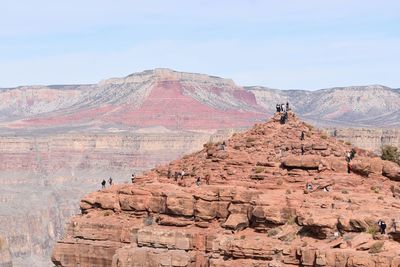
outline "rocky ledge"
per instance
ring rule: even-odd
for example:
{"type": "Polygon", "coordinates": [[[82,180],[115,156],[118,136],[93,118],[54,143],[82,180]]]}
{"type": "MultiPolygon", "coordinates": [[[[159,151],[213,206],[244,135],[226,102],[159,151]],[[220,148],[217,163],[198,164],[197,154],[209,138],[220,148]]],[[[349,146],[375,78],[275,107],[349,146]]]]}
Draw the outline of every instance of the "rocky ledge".
{"type": "Polygon", "coordinates": [[[81,214],[72,218],[68,224],[66,236],[57,243],[51,259],[56,266],[120,267],[147,266],[202,266],[206,267],[257,266],[400,266],[400,230],[390,222],[400,220],[397,215],[400,210],[400,166],[380,159],[370,152],[355,148],[356,155],[351,164],[351,173],[349,173],[345,155],[352,147],[330,137],[325,133],[298,120],[294,113],[289,113],[287,124],[280,124],[278,113],[267,123],[256,125],[247,132],[234,135],[224,143],[206,143],[203,150],[152,170],[137,178],[134,184],[115,185],[86,196],[80,202],[81,214]],[[386,234],[380,234],[377,223],[381,219],[387,222],[386,234]],[[300,140],[302,130],[305,138],[300,140]]]}

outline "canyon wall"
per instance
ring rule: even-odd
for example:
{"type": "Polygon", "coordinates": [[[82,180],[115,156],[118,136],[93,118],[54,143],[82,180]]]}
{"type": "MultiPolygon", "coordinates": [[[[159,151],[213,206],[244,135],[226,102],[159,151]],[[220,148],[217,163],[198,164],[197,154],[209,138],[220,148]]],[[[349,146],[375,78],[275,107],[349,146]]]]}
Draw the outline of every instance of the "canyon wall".
{"type": "Polygon", "coordinates": [[[11,136],[0,138],[0,234],[10,247],[3,246],[0,255],[0,266],[52,266],[50,262],[50,254],[54,241],[62,236],[65,223],[71,216],[79,211],[78,201],[85,193],[99,189],[101,180],[111,177],[118,184],[130,182],[130,175],[134,172],[138,173],[186,154],[202,148],[203,144],[211,140],[215,141],[229,135],[230,131],[198,132],[167,132],[160,133],[152,132],[93,134],[63,134],[51,136],[11,136]],[[6,265],[11,263],[11,256],[13,260],[13,265],[6,265]],[[5,263],[1,265],[3,257],[5,263]]]}
{"type": "Polygon", "coordinates": [[[378,154],[382,153],[381,152],[381,147],[388,145],[394,146],[400,148],[400,129],[395,129],[363,128],[327,128],[327,130],[330,134],[338,139],[343,140],[352,144],[358,147],[373,151],[378,154]]]}

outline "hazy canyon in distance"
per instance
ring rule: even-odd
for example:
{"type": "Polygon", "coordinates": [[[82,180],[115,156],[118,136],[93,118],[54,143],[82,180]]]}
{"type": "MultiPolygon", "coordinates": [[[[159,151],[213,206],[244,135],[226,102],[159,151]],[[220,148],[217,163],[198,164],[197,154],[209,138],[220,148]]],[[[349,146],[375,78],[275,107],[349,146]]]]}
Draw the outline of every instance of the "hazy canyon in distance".
{"type": "Polygon", "coordinates": [[[400,147],[400,90],[378,85],[343,87],[313,91],[272,89],[258,86],[244,87],[236,85],[232,80],[201,74],[177,72],[169,69],[156,69],[133,74],[122,78],[108,79],[92,85],[27,86],[0,89],[0,266],[50,266],[50,252],[54,241],[63,233],[64,223],[70,216],[78,211],[78,202],[84,193],[98,189],[102,180],[112,176],[116,183],[129,182],[130,173],[146,170],[201,148],[203,143],[221,140],[236,131],[241,131],[272,116],[276,103],[290,103],[291,107],[302,120],[327,129],[331,134],[358,146],[377,151],[386,143],[400,147]]]}

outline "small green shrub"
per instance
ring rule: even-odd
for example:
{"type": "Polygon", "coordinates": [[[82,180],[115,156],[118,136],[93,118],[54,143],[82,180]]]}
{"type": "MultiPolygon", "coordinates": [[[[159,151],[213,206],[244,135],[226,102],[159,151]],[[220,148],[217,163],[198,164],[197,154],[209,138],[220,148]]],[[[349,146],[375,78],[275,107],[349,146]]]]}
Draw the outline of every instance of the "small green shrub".
{"type": "Polygon", "coordinates": [[[371,186],[371,188],[370,188],[373,192],[378,194],[379,193],[381,188],[378,186],[371,186]]]}
{"type": "Polygon", "coordinates": [[[276,228],[271,228],[273,229],[269,229],[267,232],[267,236],[270,237],[276,236],[279,232],[276,228]]]}
{"type": "Polygon", "coordinates": [[[305,126],[311,131],[314,127],[311,125],[307,123],[304,123],[305,126]]]}
{"type": "Polygon", "coordinates": [[[320,136],[322,139],[327,139],[329,137],[327,135],[323,134],[320,136]]]}
{"type": "Polygon", "coordinates": [[[400,152],[398,148],[393,146],[387,145],[381,148],[382,155],[381,158],[384,160],[388,160],[396,163],[400,165],[400,152]]]}
{"type": "Polygon", "coordinates": [[[379,230],[377,226],[373,225],[371,226],[369,226],[366,230],[366,232],[374,236],[375,235],[377,234],[379,230]]]}
{"type": "Polygon", "coordinates": [[[287,224],[290,225],[295,225],[296,223],[296,216],[292,216],[287,220],[287,224]]]}
{"type": "Polygon", "coordinates": [[[279,241],[280,240],[284,242],[291,242],[296,238],[296,234],[292,232],[293,233],[289,233],[283,236],[279,237],[279,241]]]}
{"type": "Polygon", "coordinates": [[[246,142],[250,143],[255,141],[258,140],[254,137],[248,137],[246,140],[246,142]]]}
{"type": "Polygon", "coordinates": [[[379,253],[383,251],[384,242],[383,241],[379,241],[375,243],[374,243],[369,250],[369,253],[374,254],[379,253]]]}
{"type": "Polygon", "coordinates": [[[265,171],[265,168],[263,167],[257,166],[255,169],[255,173],[261,173],[265,171]]]}

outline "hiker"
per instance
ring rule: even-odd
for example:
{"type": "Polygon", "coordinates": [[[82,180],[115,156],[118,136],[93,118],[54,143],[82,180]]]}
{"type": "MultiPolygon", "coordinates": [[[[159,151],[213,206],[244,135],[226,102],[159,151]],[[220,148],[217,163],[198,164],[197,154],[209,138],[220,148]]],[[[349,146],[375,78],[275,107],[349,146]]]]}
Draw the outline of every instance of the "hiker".
{"type": "Polygon", "coordinates": [[[328,186],[324,186],[326,187],[323,187],[323,191],[325,192],[329,192],[330,191],[328,186]]]}
{"type": "Polygon", "coordinates": [[[313,188],[311,183],[307,183],[306,185],[306,189],[310,191],[314,189],[313,188]]]}
{"type": "Polygon", "coordinates": [[[171,169],[168,169],[167,174],[167,178],[170,179],[172,175],[171,169]]]}
{"type": "Polygon", "coordinates": [[[352,166],[350,162],[348,162],[347,165],[347,170],[348,174],[350,174],[352,169],[352,166]]]}
{"type": "Polygon", "coordinates": [[[285,110],[285,104],[282,103],[280,106],[281,111],[284,112],[285,110]]]}
{"type": "Polygon", "coordinates": [[[225,150],[226,144],[224,140],[220,146],[220,150],[225,150]]]}
{"type": "Polygon", "coordinates": [[[393,230],[394,230],[395,233],[397,230],[397,223],[395,219],[393,217],[392,221],[392,225],[391,225],[393,230]]]}
{"type": "Polygon", "coordinates": [[[356,152],[354,148],[353,148],[349,154],[350,160],[352,160],[355,156],[356,152]]]}
{"type": "Polygon", "coordinates": [[[348,152],[346,154],[346,161],[349,163],[351,160],[351,154],[352,153],[348,152]]]}
{"type": "Polygon", "coordinates": [[[379,229],[380,227],[380,232],[381,234],[385,234],[386,224],[383,220],[379,220],[378,223],[379,229]]]}
{"type": "Polygon", "coordinates": [[[131,182],[134,183],[136,176],[135,178],[135,174],[132,174],[131,177],[131,182]]]}
{"type": "Polygon", "coordinates": [[[287,100],[286,105],[286,111],[289,111],[289,102],[287,100]]]}
{"type": "Polygon", "coordinates": [[[185,171],[182,170],[181,173],[181,178],[182,180],[185,174],[185,171]]]}
{"type": "Polygon", "coordinates": [[[304,150],[304,145],[302,145],[301,148],[301,154],[304,155],[305,149],[304,150]]]}
{"type": "Polygon", "coordinates": [[[276,104],[276,109],[278,113],[281,111],[280,106],[279,104],[276,104]]]}
{"type": "Polygon", "coordinates": [[[176,171],[175,170],[174,177],[174,181],[177,181],[178,179],[179,173],[176,171]]]}
{"type": "Polygon", "coordinates": [[[206,184],[209,185],[210,180],[210,176],[208,173],[205,177],[206,184]]]}
{"type": "Polygon", "coordinates": [[[103,181],[101,182],[102,188],[105,188],[106,182],[103,178],[103,181]]]}
{"type": "Polygon", "coordinates": [[[199,186],[200,186],[200,177],[197,177],[196,181],[196,185],[199,186]]]}
{"type": "Polygon", "coordinates": [[[305,134],[303,130],[301,133],[300,140],[304,140],[305,136],[305,134]]]}
{"type": "Polygon", "coordinates": [[[110,185],[111,186],[113,182],[113,180],[111,176],[108,180],[108,181],[110,185]]]}

